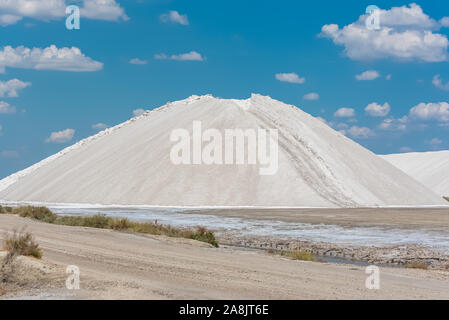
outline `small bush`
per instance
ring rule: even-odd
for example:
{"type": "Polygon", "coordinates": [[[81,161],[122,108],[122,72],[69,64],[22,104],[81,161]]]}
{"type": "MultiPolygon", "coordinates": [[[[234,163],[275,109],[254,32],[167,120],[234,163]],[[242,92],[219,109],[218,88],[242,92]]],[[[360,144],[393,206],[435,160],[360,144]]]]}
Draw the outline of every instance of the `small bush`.
{"type": "Polygon", "coordinates": [[[444,199],[449,202],[449,197],[447,196],[443,196],[444,199]]]}
{"type": "Polygon", "coordinates": [[[12,207],[4,206],[0,206],[0,214],[8,214],[12,213],[13,208],[12,207]]]}
{"type": "Polygon", "coordinates": [[[405,266],[406,268],[419,269],[427,270],[428,269],[428,265],[426,263],[417,261],[415,261],[405,264],[405,266]]]}
{"type": "Polygon", "coordinates": [[[16,208],[12,209],[12,214],[17,214],[22,217],[26,217],[38,220],[45,222],[52,223],[57,219],[57,215],[51,212],[48,208],[44,207],[24,206],[16,208]]]}
{"type": "Polygon", "coordinates": [[[317,260],[316,259],[315,256],[311,253],[307,251],[303,250],[292,250],[294,251],[290,251],[284,252],[286,251],[281,252],[281,255],[286,256],[294,260],[313,261],[317,260]]]}
{"type": "Polygon", "coordinates": [[[218,247],[218,243],[213,233],[213,232],[207,230],[206,228],[202,227],[197,227],[197,230],[193,233],[192,238],[192,239],[208,243],[214,246],[214,247],[218,247]]]}
{"type": "Polygon", "coordinates": [[[4,249],[8,251],[10,255],[14,256],[16,255],[31,256],[40,259],[42,256],[42,252],[38,244],[34,240],[32,234],[28,232],[18,232],[14,230],[12,235],[8,235],[5,240],[5,244],[4,249]]]}

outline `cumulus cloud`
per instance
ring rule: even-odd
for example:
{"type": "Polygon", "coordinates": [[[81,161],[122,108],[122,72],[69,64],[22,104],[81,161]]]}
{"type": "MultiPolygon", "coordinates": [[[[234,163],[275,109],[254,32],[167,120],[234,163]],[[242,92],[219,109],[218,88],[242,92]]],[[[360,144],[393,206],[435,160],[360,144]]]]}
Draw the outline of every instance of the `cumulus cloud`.
{"type": "Polygon", "coordinates": [[[16,108],[13,106],[12,106],[6,102],[2,101],[0,101],[0,114],[12,114],[16,112],[16,108]]]}
{"type": "Polygon", "coordinates": [[[189,61],[202,61],[206,59],[199,53],[195,51],[189,51],[191,52],[175,55],[168,55],[163,53],[154,55],[154,58],[160,60],[168,60],[189,61]]]}
{"type": "Polygon", "coordinates": [[[276,75],[275,73],[275,78],[280,81],[285,82],[300,84],[302,84],[305,82],[305,78],[303,77],[299,77],[298,74],[294,73],[277,73],[276,75]]]}
{"type": "Polygon", "coordinates": [[[133,115],[136,117],[141,116],[145,111],[144,109],[140,108],[138,109],[133,110],[133,115]]]}
{"type": "Polygon", "coordinates": [[[443,122],[449,122],[449,104],[446,102],[440,102],[438,103],[421,103],[411,108],[410,113],[410,117],[416,119],[425,121],[432,120],[443,122]]]}
{"type": "Polygon", "coordinates": [[[16,79],[12,79],[4,82],[0,81],[0,97],[5,97],[3,96],[12,97],[18,97],[18,91],[23,89],[31,85],[31,83],[29,82],[24,82],[20,80],[16,79]]]}
{"type": "Polygon", "coordinates": [[[440,75],[435,75],[433,78],[432,82],[434,86],[442,90],[449,91],[449,81],[445,83],[444,84],[440,78],[440,75]]]}
{"type": "Polygon", "coordinates": [[[379,126],[380,130],[395,131],[405,131],[407,128],[407,124],[409,120],[407,116],[398,119],[391,117],[393,118],[384,119],[379,126]]]}
{"type": "Polygon", "coordinates": [[[394,7],[389,10],[379,10],[380,26],[380,30],[368,29],[365,24],[368,15],[363,15],[355,22],[341,28],[335,24],[328,24],[323,26],[321,31],[320,36],[331,39],[336,45],[344,46],[344,51],[347,56],[354,60],[367,60],[389,58],[394,58],[404,60],[418,60],[428,62],[438,62],[448,60],[448,51],[449,41],[445,35],[432,31],[441,27],[440,23],[431,18],[423,12],[421,7],[415,3],[408,6],[394,7]]]}
{"type": "MultiPolygon", "coordinates": [[[[30,18],[43,21],[60,20],[66,17],[65,11],[67,6],[74,3],[73,1],[63,0],[0,0],[0,26],[6,26],[15,24],[24,18],[30,18]]],[[[125,21],[130,19],[115,0],[83,0],[80,12],[82,18],[91,19],[112,21],[116,21],[121,19],[125,21]]]]}
{"type": "Polygon", "coordinates": [[[388,115],[390,111],[390,106],[388,102],[386,102],[382,105],[381,105],[374,102],[369,104],[365,107],[365,111],[371,116],[376,117],[384,117],[388,115]]]}
{"type": "Polygon", "coordinates": [[[379,73],[375,70],[368,70],[360,74],[355,76],[356,79],[360,81],[374,80],[380,76],[379,73]]]}
{"type": "Polygon", "coordinates": [[[32,48],[32,49],[22,46],[14,48],[10,46],[5,46],[0,52],[0,72],[5,72],[5,67],[29,69],[42,70],[54,70],[78,72],[97,71],[102,69],[103,63],[95,61],[82,53],[81,50],[76,47],[64,47],[59,49],[54,45],[52,45],[43,49],[41,48],[32,48]]]}
{"type": "Polygon", "coordinates": [[[75,130],[73,129],[67,129],[60,131],[56,132],[52,132],[49,138],[46,139],[45,142],[50,143],[64,143],[69,141],[72,140],[73,137],[75,133],[75,130]]]}
{"type": "Polygon", "coordinates": [[[439,145],[443,143],[443,141],[437,138],[434,138],[426,142],[430,145],[433,146],[434,146],[434,147],[439,145]]]}
{"type": "Polygon", "coordinates": [[[92,129],[99,131],[106,129],[108,126],[106,124],[102,123],[99,123],[92,125],[92,129]]]}
{"type": "Polygon", "coordinates": [[[306,100],[318,100],[319,98],[319,94],[317,93],[312,92],[310,93],[309,93],[303,96],[303,99],[306,100]]]}
{"type": "Polygon", "coordinates": [[[121,5],[114,0],[84,0],[83,5],[80,10],[81,17],[90,19],[112,21],[116,21],[120,20],[127,21],[130,19],[129,18],[124,11],[125,10],[119,6],[121,5]]]}
{"type": "Polygon", "coordinates": [[[405,146],[400,148],[400,152],[405,153],[409,152],[413,152],[413,149],[409,147],[405,146]]]}
{"type": "Polygon", "coordinates": [[[366,127],[363,127],[353,126],[347,130],[340,130],[341,133],[351,136],[355,138],[364,139],[371,138],[369,137],[375,136],[375,133],[370,129],[366,127]]]}
{"type": "Polygon", "coordinates": [[[391,80],[391,76],[392,78],[391,74],[389,74],[385,76],[386,81],[387,80],[391,80]]]}
{"type": "Polygon", "coordinates": [[[146,60],[142,60],[138,58],[134,58],[130,60],[129,63],[131,64],[140,65],[144,65],[148,63],[148,61],[146,60]]]}
{"type": "MultiPolygon", "coordinates": [[[[0,153],[0,157],[3,158],[10,159],[14,159],[19,158],[19,152],[15,150],[1,150],[0,153]]],[[[1,125],[0,127],[1,129],[1,125]]]]}
{"type": "Polygon", "coordinates": [[[351,108],[339,108],[334,114],[335,117],[353,117],[355,114],[355,110],[351,108]]]}
{"type": "Polygon", "coordinates": [[[189,23],[188,18],[186,14],[182,15],[177,11],[172,10],[165,14],[162,14],[160,17],[161,21],[167,23],[169,22],[176,23],[183,25],[189,25],[189,23]]]}

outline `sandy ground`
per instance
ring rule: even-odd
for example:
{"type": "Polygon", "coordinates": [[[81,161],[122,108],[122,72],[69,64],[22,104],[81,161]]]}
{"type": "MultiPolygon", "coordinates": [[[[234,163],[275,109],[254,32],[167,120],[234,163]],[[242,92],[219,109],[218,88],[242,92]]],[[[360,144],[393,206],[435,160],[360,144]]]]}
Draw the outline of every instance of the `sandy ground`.
{"type": "Polygon", "coordinates": [[[20,291],[7,294],[1,298],[28,299],[196,299],[449,299],[449,273],[445,271],[429,271],[394,268],[380,268],[380,290],[369,290],[365,288],[366,273],[363,267],[325,263],[295,261],[261,252],[228,248],[212,248],[205,244],[190,240],[122,233],[108,230],[53,225],[9,215],[0,215],[0,237],[4,237],[6,232],[25,226],[32,232],[44,251],[44,258],[39,263],[46,265],[49,272],[41,274],[41,282],[46,285],[32,284],[20,291]],[[81,290],[74,291],[65,289],[66,265],[77,265],[81,272],[81,290]]]}

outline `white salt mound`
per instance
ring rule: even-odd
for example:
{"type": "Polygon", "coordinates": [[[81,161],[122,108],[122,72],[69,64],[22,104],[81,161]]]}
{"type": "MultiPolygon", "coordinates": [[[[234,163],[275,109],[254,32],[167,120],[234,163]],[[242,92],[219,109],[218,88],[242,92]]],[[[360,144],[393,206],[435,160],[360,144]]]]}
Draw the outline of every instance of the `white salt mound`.
{"type": "Polygon", "coordinates": [[[195,96],[163,106],[84,140],[26,169],[0,181],[0,201],[34,201],[38,202],[131,205],[198,206],[282,206],[349,207],[397,205],[438,205],[446,203],[439,196],[389,163],[300,109],[266,97],[253,94],[248,100],[221,99],[210,96],[195,96]],[[169,140],[172,129],[185,128],[192,132],[192,122],[202,121],[202,129],[215,128],[223,132],[227,129],[270,128],[279,129],[279,169],[275,175],[259,175],[258,165],[174,165],[170,159],[170,151],[174,143],[169,140]]]}
{"type": "Polygon", "coordinates": [[[400,169],[435,192],[439,195],[449,197],[449,151],[439,151],[435,152],[422,152],[395,154],[380,156],[400,169]]]}

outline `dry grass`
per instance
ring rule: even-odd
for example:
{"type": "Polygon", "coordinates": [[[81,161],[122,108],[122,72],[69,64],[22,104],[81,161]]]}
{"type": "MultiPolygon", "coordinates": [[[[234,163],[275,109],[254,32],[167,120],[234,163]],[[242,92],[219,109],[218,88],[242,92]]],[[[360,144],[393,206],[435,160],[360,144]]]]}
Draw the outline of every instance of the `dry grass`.
{"type": "Polygon", "coordinates": [[[31,256],[40,259],[42,256],[42,251],[39,246],[34,240],[33,236],[30,232],[18,231],[14,230],[12,235],[7,235],[5,239],[5,243],[4,248],[8,253],[7,258],[9,254],[15,256],[21,255],[26,256],[31,256]]]}
{"type": "Polygon", "coordinates": [[[78,216],[58,216],[45,207],[39,207],[26,206],[13,209],[11,213],[45,222],[62,225],[88,227],[106,229],[111,229],[119,231],[141,233],[157,235],[163,235],[171,237],[176,237],[192,239],[208,243],[215,247],[219,246],[213,232],[203,227],[198,227],[193,229],[177,228],[167,225],[159,225],[149,222],[135,222],[125,218],[118,218],[108,217],[104,215],[97,215],[84,217],[78,216]]]}
{"type": "Polygon", "coordinates": [[[13,209],[12,207],[4,206],[0,206],[0,214],[11,214],[13,209]]]}
{"type": "Polygon", "coordinates": [[[426,263],[418,261],[412,261],[414,262],[410,262],[404,265],[405,268],[420,269],[426,270],[428,269],[428,265],[426,263]]]}
{"type": "Polygon", "coordinates": [[[303,250],[295,250],[291,251],[282,251],[280,255],[288,257],[294,260],[311,261],[316,261],[316,258],[311,252],[303,250]]]}

